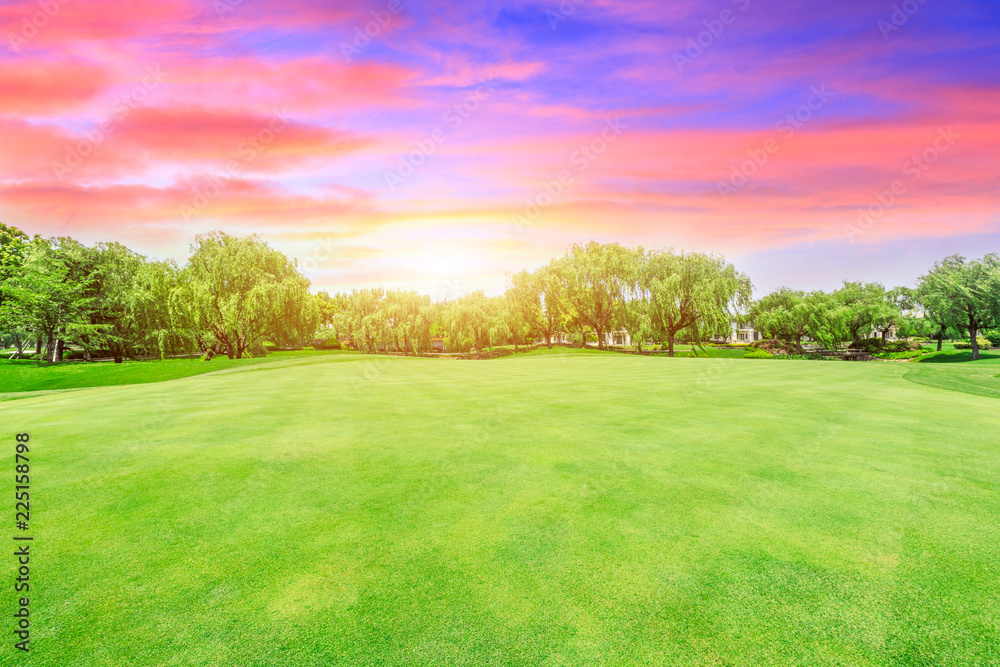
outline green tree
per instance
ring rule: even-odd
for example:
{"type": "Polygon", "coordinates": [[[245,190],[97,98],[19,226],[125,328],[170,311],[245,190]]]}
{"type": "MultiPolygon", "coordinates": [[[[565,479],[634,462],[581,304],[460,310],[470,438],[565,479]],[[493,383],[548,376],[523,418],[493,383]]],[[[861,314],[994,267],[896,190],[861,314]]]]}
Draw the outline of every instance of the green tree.
{"type": "MultiPolygon", "coordinates": [[[[516,352],[519,340],[526,340],[536,335],[545,335],[546,325],[542,307],[543,303],[541,285],[535,274],[529,273],[526,269],[516,274],[508,273],[507,278],[508,287],[504,295],[509,330],[511,330],[516,352]]],[[[551,348],[551,338],[549,344],[551,348]]]]}
{"type": "Polygon", "coordinates": [[[844,281],[842,288],[834,292],[834,297],[838,299],[845,309],[845,324],[852,344],[857,345],[869,337],[869,334],[876,330],[877,324],[883,322],[894,322],[898,314],[887,301],[885,288],[879,283],[869,283],[844,281]]]}
{"type": "Polygon", "coordinates": [[[648,293],[652,329],[668,343],[669,356],[674,356],[674,343],[678,332],[688,331],[694,340],[701,341],[718,331],[729,328],[731,322],[739,317],[749,305],[753,287],[748,277],[718,255],[709,255],[701,253],[676,253],[670,251],[650,253],[641,277],[644,288],[648,293]]]}
{"type": "Polygon", "coordinates": [[[23,323],[14,319],[12,307],[4,309],[4,303],[6,299],[4,285],[6,281],[13,277],[23,264],[29,241],[29,236],[19,229],[0,223],[0,332],[9,331],[12,335],[16,349],[14,356],[19,358],[23,350],[23,343],[21,334],[26,332],[22,329],[23,323]]]}
{"type": "Polygon", "coordinates": [[[953,255],[935,263],[930,272],[921,278],[919,290],[920,300],[931,317],[944,326],[952,326],[966,330],[971,343],[973,360],[981,358],[977,338],[981,330],[1000,326],[1000,255],[992,253],[986,255],[980,260],[966,260],[963,256],[953,255]]]}
{"type": "Polygon", "coordinates": [[[604,348],[604,334],[623,325],[625,316],[626,298],[638,276],[637,271],[642,251],[626,248],[618,244],[602,244],[592,241],[586,245],[575,244],[568,250],[564,259],[560,264],[562,282],[567,301],[574,307],[578,326],[589,325],[597,336],[599,348],[604,348]]]}
{"type": "Polygon", "coordinates": [[[49,241],[36,237],[26,247],[21,265],[4,284],[5,300],[1,307],[4,315],[0,316],[6,322],[18,323],[22,329],[33,332],[39,342],[44,341],[46,360],[57,361],[67,327],[82,321],[90,302],[84,296],[84,286],[72,277],[70,268],[55,246],[49,241]]]}
{"type": "Polygon", "coordinates": [[[310,313],[304,312],[309,282],[297,269],[295,262],[262,241],[257,236],[235,237],[222,232],[199,235],[191,246],[192,254],[171,297],[171,308],[177,316],[192,323],[193,327],[203,334],[202,341],[218,344],[230,358],[241,359],[248,348],[261,342],[266,333],[289,332],[301,327],[301,323],[287,320],[305,320],[310,313]]]}
{"type": "Polygon", "coordinates": [[[573,319],[573,310],[567,299],[563,267],[565,262],[557,259],[552,261],[532,274],[532,285],[539,298],[540,317],[538,330],[539,334],[545,338],[547,346],[551,350],[553,337],[569,328],[573,319]]]}
{"type": "Polygon", "coordinates": [[[843,341],[851,335],[849,327],[849,309],[837,295],[825,293],[821,291],[815,291],[804,295],[802,305],[805,311],[807,323],[806,327],[810,338],[820,343],[827,349],[836,350],[843,341]]]}
{"type": "Polygon", "coordinates": [[[802,354],[801,339],[809,334],[810,309],[806,301],[806,296],[804,292],[782,287],[757,301],[750,307],[750,318],[754,327],[766,337],[795,342],[797,353],[802,354]]]}

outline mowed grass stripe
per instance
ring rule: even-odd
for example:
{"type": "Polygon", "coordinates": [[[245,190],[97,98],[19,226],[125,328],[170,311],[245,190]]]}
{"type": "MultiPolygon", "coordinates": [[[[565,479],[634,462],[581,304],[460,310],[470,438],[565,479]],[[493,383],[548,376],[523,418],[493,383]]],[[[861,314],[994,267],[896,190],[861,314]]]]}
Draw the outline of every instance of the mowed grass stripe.
{"type": "Polygon", "coordinates": [[[898,365],[642,358],[610,355],[543,355],[485,362],[359,357],[209,375],[159,384],[91,389],[7,403],[4,422],[32,433],[36,533],[39,547],[34,665],[175,664],[307,665],[322,664],[735,664],[991,664],[1000,647],[997,630],[1000,535],[994,519],[1000,488],[999,420],[991,399],[930,389],[903,380],[898,365]]]}

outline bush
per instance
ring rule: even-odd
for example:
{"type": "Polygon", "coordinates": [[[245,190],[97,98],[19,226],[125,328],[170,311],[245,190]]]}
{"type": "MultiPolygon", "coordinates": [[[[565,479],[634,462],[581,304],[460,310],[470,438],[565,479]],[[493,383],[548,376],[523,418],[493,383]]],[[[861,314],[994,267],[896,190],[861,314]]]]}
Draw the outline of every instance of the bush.
{"type": "Polygon", "coordinates": [[[746,350],[743,356],[744,359],[772,359],[775,357],[771,353],[764,349],[756,348],[746,350]]]}
{"type": "MultiPolygon", "coordinates": [[[[980,350],[988,350],[992,347],[991,343],[988,339],[981,337],[977,337],[978,346],[980,350]]],[[[971,342],[956,342],[953,348],[963,350],[972,349],[971,342]]]]}
{"type": "Polygon", "coordinates": [[[920,351],[885,352],[875,355],[877,358],[885,360],[895,360],[917,358],[928,352],[925,349],[920,351]]]}
{"type": "Polygon", "coordinates": [[[315,351],[315,348],[312,346],[306,346],[302,348],[300,348],[304,351],[315,351]]]}
{"type": "Polygon", "coordinates": [[[774,358],[783,360],[787,359],[794,360],[806,360],[821,361],[827,359],[822,354],[816,353],[807,353],[802,355],[794,354],[775,355],[774,358]]]}
{"type": "Polygon", "coordinates": [[[920,350],[922,346],[919,342],[915,341],[898,340],[896,341],[891,341],[886,343],[882,350],[884,353],[899,353],[916,351],[920,350]]]}
{"type": "Polygon", "coordinates": [[[322,342],[319,346],[323,349],[332,350],[341,350],[342,346],[340,342],[337,338],[332,338],[322,342]]]}
{"type": "MultiPolygon", "coordinates": [[[[756,350],[760,350],[768,352],[771,356],[784,353],[789,349],[794,349],[794,343],[789,343],[775,339],[766,339],[750,343],[747,347],[756,350]]],[[[765,358],[763,357],[750,357],[753,358],[765,358]]],[[[751,350],[748,350],[748,355],[751,350]]]]}
{"type": "Polygon", "coordinates": [[[982,332],[982,337],[986,339],[991,342],[991,347],[995,348],[1000,347],[1000,329],[993,329],[982,332]]]}
{"type": "Polygon", "coordinates": [[[200,360],[201,361],[210,361],[207,351],[206,353],[201,355],[200,360]]]}
{"type": "Polygon", "coordinates": [[[266,352],[273,352],[282,349],[278,345],[270,341],[265,341],[261,344],[266,352]]]}
{"type": "Polygon", "coordinates": [[[63,353],[63,360],[81,360],[85,358],[85,354],[83,350],[71,349],[66,349],[63,353]]]}
{"type": "Polygon", "coordinates": [[[883,342],[881,338],[870,338],[860,342],[856,345],[852,344],[851,348],[859,349],[871,355],[879,353],[883,351],[883,342]]]}
{"type": "Polygon", "coordinates": [[[265,358],[268,352],[265,343],[259,341],[249,346],[244,352],[244,356],[250,358],[265,358]]]}

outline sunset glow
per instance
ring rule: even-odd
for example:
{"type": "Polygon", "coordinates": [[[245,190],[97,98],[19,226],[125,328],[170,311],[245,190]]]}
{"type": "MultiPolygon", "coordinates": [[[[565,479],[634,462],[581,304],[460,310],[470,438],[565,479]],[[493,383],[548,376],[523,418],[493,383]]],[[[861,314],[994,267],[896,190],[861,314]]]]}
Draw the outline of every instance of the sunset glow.
{"type": "Polygon", "coordinates": [[[997,248],[1000,135],[1000,5],[979,1],[795,3],[748,0],[689,2],[570,0],[563,2],[315,1],[258,2],[171,0],[150,4],[108,0],[53,0],[0,5],[0,220],[32,234],[73,236],[87,243],[115,239],[147,255],[183,259],[193,235],[213,229],[258,234],[298,260],[317,288],[335,290],[380,284],[438,295],[456,285],[495,292],[504,286],[504,271],[539,266],[574,242],[591,240],[724,252],[764,290],[788,283],[804,289],[832,287],[844,278],[909,285],[934,259],[956,252],[974,256],[997,248]]]}

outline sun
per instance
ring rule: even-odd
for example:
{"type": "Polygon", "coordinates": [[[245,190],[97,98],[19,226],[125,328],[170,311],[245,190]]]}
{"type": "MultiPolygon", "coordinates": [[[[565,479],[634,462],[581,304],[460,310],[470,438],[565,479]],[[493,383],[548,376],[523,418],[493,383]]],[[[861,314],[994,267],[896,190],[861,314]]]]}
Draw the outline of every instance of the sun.
{"type": "Polygon", "coordinates": [[[440,276],[453,276],[467,274],[482,266],[482,259],[475,253],[470,252],[462,248],[426,248],[421,252],[415,253],[410,262],[413,268],[427,275],[440,276]]]}

